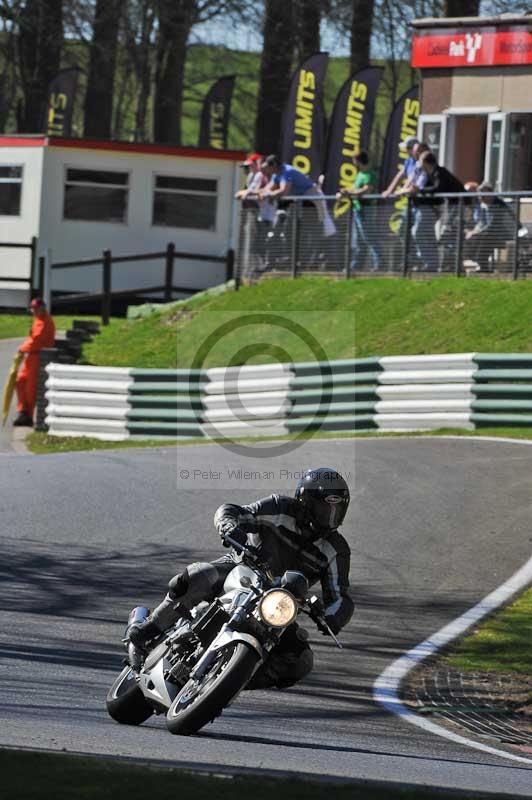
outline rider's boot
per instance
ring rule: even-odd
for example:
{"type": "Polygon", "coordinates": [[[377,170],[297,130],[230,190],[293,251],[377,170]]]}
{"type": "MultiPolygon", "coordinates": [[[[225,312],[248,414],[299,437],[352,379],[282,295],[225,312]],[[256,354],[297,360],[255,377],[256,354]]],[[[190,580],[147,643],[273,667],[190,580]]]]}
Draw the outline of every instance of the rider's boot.
{"type": "Polygon", "coordinates": [[[138,623],[133,624],[128,632],[129,639],[138,649],[145,650],[148,643],[157,638],[165,631],[174,625],[179,619],[183,618],[190,619],[190,612],[181,602],[177,601],[168,594],[159,606],[144,620],[138,623]]]}

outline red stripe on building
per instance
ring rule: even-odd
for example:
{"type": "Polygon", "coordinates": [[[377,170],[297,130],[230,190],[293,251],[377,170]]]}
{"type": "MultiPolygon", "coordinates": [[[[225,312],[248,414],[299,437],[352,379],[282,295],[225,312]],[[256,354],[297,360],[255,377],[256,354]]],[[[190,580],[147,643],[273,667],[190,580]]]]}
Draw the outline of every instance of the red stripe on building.
{"type": "Polygon", "coordinates": [[[243,160],[246,156],[245,151],[206,149],[159,144],[123,142],[116,141],[37,136],[15,136],[0,136],[0,147],[38,147],[47,146],[57,148],[69,148],[87,150],[107,151],[129,153],[138,153],[218,160],[225,160],[239,162],[243,160]]]}

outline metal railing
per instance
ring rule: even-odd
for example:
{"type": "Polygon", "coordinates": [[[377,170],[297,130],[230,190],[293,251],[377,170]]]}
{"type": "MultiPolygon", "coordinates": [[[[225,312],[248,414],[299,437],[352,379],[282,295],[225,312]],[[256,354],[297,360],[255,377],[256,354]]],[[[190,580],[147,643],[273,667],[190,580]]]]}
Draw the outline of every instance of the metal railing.
{"type": "Polygon", "coordinates": [[[429,276],[440,273],[459,276],[473,274],[506,276],[514,279],[532,276],[532,192],[507,192],[503,193],[450,193],[412,198],[401,196],[385,198],[379,195],[366,195],[354,203],[345,199],[337,201],[335,197],[289,197],[279,204],[272,223],[262,221],[259,208],[241,208],[236,261],[236,286],[242,280],[253,281],[268,273],[296,276],[300,274],[337,274],[349,277],[366,275],[429,276]]]}
{"type": "MultiPolygon", "coordinates": [[[[173,243],[169,243],[165,251],[121,256],[113,256],[111,249],[105,249],[99,257],[52,263],[48,266],[51,271],[83,267],[101,267],[101,291],[97,292],[73,293],[56,296],[52,295],[50,301],[51,307],[89,302],[100,300],[102,325],[107,325],[110,319],[112,299],[147,295],[157,293],[162,294],[164,302],[170,302],[174,294],[194,294],[202,289],[183,286],[175,286],[174,281],[174,264],[176,259],[226,264],[226,280],[233,278],[234,264],[234,251],[230,248],[224,257],[177,251],[173,243]],[[112,285],[113,265],[142,261],[165,259],[165,269],[164,284],[160,285],[119,290],[113,290],[112,285]]],[[[38,266],[38,284],[40,292],[44,295],[46,280],[46,259],[40,256],[38,266]]]]}

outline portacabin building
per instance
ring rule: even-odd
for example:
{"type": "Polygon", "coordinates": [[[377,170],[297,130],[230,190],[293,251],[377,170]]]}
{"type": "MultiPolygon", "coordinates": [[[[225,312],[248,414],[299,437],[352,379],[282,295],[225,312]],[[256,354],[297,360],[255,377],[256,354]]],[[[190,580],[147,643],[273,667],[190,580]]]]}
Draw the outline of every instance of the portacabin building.
{"type": "MultiPolygon", "coordinates": [[[[48,137],[41,135],[0,136],[0,307],[24,307],[35,285],[38,259],[46,259],[48,290],[58,294],[99,292],[101,285],[100,268],[82,266],[70,269],[50,270],[50,264],[99,257],[104,249],[110,249],[114,257],[162,251],[172,242],[180,253],[222,257],[233,247],[236,236],[236,207],[232,199],[240,179],[238,167],[244,156],[243,152],[167,145],[48,137]]],[[[121,263],[113,269],[113,290],[125,291],[163,284],[164,259],[121,263]]],[[[176,285],[193,290],[209,287],[226,279],[224,263],[180,258],[175,261],[174,273],[176,285]]]]}

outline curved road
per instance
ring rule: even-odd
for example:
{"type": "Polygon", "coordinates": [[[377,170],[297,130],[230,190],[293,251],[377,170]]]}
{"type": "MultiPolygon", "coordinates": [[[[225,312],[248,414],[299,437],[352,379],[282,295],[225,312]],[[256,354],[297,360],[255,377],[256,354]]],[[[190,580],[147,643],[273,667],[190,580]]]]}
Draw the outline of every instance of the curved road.
{"type": "Polygon", "coordinates": [[[237,456],[216,445],[39,456],[0,456],[2,529],[0,664],[1,744],[153,759],[211,769],[248,768],[506,792],[529,797],[532,777],[527,766],[465,747],[425,732],[387,713],[372,701],[372,684],[390,661],[448,623],[512,575],[530,557],[532,446],[471,439],[312,440],[288,455],[265,459],[237,456]],[[105,713],[103,698],[121,663],[120,639],[129,609],[137,603],[155,604],[165,591],[166,580],[187,562],[219,553],[211,516],[219,503],[228,499],[241,502],[294,485],[288,476],[307,466],[330,463],[350,474],[355,498],[343,529],[352,547],[352,581],[358,613],[341,636],[346,649],[339,651],[313,632],[317,666],[307,681],[283,692],[247,692],[199,737],[179,738],[168,734],[162,717],[136,729],[117,726],[105,713]],[[230,472],[242,467],[255,475],[230,472]]]}

